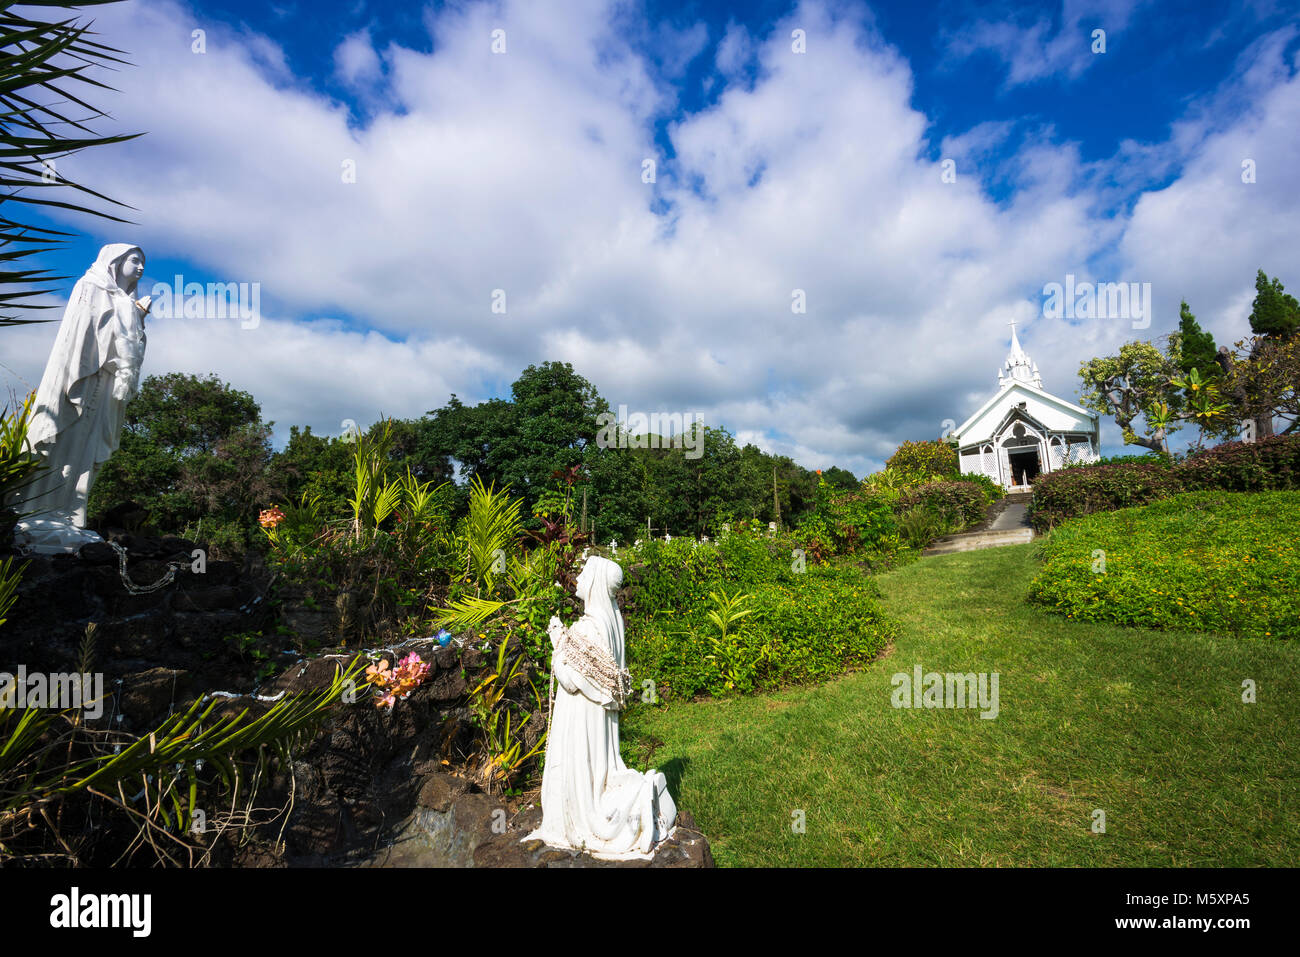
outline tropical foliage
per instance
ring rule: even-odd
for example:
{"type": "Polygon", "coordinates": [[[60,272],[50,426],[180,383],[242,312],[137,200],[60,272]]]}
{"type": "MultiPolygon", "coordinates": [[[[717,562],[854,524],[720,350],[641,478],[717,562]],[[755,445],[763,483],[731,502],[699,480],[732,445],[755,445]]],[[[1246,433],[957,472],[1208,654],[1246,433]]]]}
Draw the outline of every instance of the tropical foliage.
{"type": "MultiPolygon", "coordinates": [[[[95,837],[97,828],[73,826],[97,805],[122,816],[134,825],[134,837],[120,853],[127,859],[146,847],[156,862],[187,866],[207,859],[220,838],[275,819],[253,814],[259,786],[274,761],[284,769],[292,765],[293,751],[316,733],[331,708],[339,704],[359,673],[360,664],[339,672],[328,686],[312,693],[285,696],[260,714],[223,709],[221,699],[198,700],[141,736],[89,727],[78,710],[0,707],[0,859],[48,862],[53,858],[75,865],[95,837]]],[[[83,649],[83,672],[89,673],[93,644],[93,625],[83,649]]]]}

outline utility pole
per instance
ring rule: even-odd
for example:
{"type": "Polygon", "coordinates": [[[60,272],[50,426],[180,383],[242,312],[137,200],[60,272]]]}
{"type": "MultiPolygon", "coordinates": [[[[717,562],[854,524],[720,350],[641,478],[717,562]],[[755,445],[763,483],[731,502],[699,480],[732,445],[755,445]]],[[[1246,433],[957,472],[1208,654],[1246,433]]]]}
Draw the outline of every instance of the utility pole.
{"type": "Polygon", "coordinates": [[[777,486],[777,473],[776,466],[774,463],[773,468],[773,481],[774,503],[775,519],[778,529],[781,523],[781,515],[779,497],[777,486]]]}

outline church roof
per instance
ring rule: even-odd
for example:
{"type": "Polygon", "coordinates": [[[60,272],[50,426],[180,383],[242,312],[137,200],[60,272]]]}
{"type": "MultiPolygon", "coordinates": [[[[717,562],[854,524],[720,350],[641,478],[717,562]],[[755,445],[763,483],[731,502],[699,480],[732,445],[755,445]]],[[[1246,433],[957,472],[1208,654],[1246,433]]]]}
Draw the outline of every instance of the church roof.
{"type": "Polygon", "coordinates": [[[1016,390],[1035,396],[1079,416],[1092,420],[1094,429],[1098,427],[1097,414],[1051,394],[1030,383],[1014,379],[1004,379],[1002,387],[973,414],[950,434],[962,444],[966,443],[966,432],[980,419],[1008,392],[1016,390]]]}

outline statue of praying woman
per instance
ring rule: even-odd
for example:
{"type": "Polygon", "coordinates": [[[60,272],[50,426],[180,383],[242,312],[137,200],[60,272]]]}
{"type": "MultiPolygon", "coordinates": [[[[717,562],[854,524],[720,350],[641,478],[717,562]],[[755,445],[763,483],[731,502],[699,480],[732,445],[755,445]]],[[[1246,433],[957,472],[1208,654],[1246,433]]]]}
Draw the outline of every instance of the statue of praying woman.
{"type": "Polygon", "coordinates": [[[595,858],[610,860],[651,859],[656,846],[671,834],[676,820],[676,806],[668,791],[665,775],[654,770],[643,773],[626,767],[619,753],[619,713],[630,692],[630,677],[626,669],[623,621],[614,597],[623,577],[619,564],[597,555],[587,559],[577,580],[577,594],[584,604],[584,615],[568,629],[553,617],[548,628],[552,643],[552,680],[557,685],[549,729],[541,792],[543,823],[522,840],[541,840],[553,847],[585,851],[595,858]]]}
{"type": "Polygon", "coordinates": [[[134,295],[146,260],[141,248],[127,244],[104,245],[95,262],[74,286],[37,393],[27,441],[46,466],[14,497],[13,506],[28,516],[15,527],[15,543],[43,553],[74,551],[87,542],[100,540],[98,535],[85,529],[88,498],[98,470],[118,447],[127,403],[137,394],[146,341],[144,320],[151,303],[150,296],[137,301],[134,295]]]}

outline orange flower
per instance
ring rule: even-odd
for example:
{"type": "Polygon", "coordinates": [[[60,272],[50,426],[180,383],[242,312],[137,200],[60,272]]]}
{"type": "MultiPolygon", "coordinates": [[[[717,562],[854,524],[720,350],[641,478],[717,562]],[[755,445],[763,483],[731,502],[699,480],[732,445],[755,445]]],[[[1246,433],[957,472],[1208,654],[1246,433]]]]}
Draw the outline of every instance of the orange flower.
{"type": "Polygon", "coordinates": [[[263,528],[272,529],[282,522],[286,516],[278,507],[273,505],[269,508],[259,513],[259,523],[263,528]]]}

